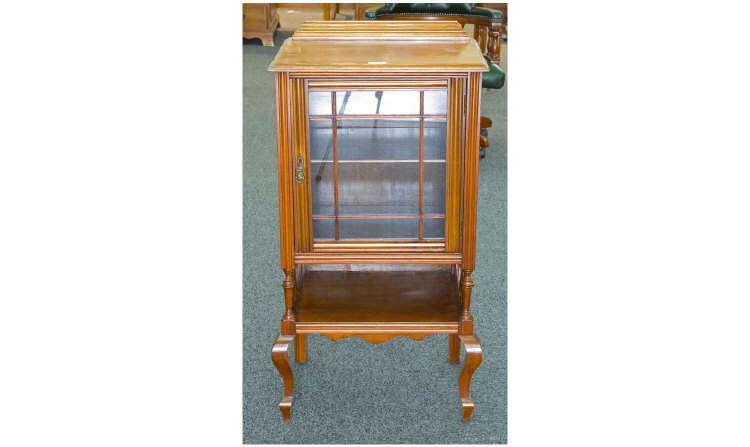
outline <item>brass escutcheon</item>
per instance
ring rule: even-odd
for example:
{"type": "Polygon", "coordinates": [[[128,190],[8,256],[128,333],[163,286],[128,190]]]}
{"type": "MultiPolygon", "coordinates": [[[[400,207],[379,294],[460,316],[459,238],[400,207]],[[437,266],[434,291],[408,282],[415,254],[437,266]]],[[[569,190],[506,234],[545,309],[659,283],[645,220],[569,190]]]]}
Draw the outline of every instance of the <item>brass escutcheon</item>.
{"type": "Polygon", "coordinates": [[[304,161],[301,155],[301,154],[297,156],[296,170],[296,174],[295,178],[297,183],[304,183],[305,179],[305,172],[304,161]]]}

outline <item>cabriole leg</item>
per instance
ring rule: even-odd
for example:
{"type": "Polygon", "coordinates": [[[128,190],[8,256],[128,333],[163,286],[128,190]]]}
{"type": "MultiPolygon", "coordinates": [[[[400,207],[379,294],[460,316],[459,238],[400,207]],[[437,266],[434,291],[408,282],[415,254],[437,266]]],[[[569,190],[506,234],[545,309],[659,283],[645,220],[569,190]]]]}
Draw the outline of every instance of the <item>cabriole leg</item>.
{"type": "Polygon", "coordinates": [[[458,334],[449,334],[449,363],[459,363],[460,359],[460,340],[458,334]]]}
{"type": "Polygon", "coordinates": [[[294,339],[294,335],[280,335],[277,336],[272,349],[272,360],[282,377],[284,388],[284,393],[279,405],[280,410],[282,414],[284,422],[291,422],[291,410],[294,382],[292,370],[289,364],[287,355],[289,343],[294,339]]]}
{"type": "Polygon", "coordinates": [[[479,341],[475,335],[459,335],[460,340],[464,344],[466,351],[466,359],[464,367],[459,377],[459,392],[461,397],[463,413],[463,423],[469,423],[474,408],[474,402],[469,393],[470,386],[472,377],[474,372],[482,362],[482,350],[479,341]]]}

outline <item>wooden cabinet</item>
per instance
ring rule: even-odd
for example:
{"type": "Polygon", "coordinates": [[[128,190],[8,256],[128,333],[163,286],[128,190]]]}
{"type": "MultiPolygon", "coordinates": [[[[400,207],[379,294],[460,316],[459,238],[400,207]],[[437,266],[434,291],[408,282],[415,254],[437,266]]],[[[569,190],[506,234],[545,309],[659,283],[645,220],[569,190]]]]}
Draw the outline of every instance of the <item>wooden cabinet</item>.
{"type": "Polygon", "coordinates": [[[306,362],[306,335],[319,334],[337,340],[354,335],[376,344],[401,335],[417,340],[432,334],[449,334],[446,360],[458,364],[462,342],[468,355],[458,380],[464,423],[469,421],[475,405],[468,392],[472,374],[481,362],[482,350],[474,333],[470,302],[475,255],[479,121],[481,74],[488,67],[477,45],[456,22],[306,22],[283,45],[269,68],[276,76],[281,259],[285,305],[280,334],[273,345],[272,358],[285,383],[280,408],[285,422],[290,420],[294,377],[287,359],[288,345],[295,342],[295,361],[306,362]]]}
{"type": "Polygon", "coordinates": [[[260,38],[264,46],[274,46],[273,37],[275,31],[279,23],[279,16],[276,9],[276,4],[266,3],[243,3],[243,37],[247,39],[260,38]]]}

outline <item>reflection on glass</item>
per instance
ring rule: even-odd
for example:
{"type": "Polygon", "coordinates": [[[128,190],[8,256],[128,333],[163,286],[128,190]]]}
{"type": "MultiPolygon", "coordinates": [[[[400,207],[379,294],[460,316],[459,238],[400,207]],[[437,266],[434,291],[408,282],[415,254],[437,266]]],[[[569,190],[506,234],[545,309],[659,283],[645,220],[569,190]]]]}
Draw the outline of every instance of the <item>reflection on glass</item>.
{"type": "Polygon", "coordinates": [[[447,91],[443,90],[435,91],[428,91],[424,91],[424,114],[431,115],[446,115],[447,111],[447,91]]]}
{"type": "Polygon", "coordinates": [[[337,114],[346,115],[371,115],[375,114],[386,115],[402,115],[409,114],[418,115],[420,112],[420,95],[419,91],[404,91],[392,90],[390,91],[368,91],[336,92],[337,114]]]}
{"type": "Polygon", "coordinates": [[[331,92],[309,92],[308,101],[309,104],[308,108],[311,115],[332,115],[332,105],[331,92]]]}

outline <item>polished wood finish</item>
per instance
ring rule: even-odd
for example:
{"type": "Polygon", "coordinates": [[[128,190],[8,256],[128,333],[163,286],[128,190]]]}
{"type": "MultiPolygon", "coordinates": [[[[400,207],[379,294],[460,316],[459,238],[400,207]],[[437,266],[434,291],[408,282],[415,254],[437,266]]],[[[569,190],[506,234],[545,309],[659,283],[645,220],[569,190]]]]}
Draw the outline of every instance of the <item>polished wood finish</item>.
{"type": "MultiPolygon", "coordinates": [[[[309,160],[306,111],[307,107],[304,83],[299,77],[291,79],[293,120],[292,124],[293,160],[297,160],[299,156],[303,162],[304,171],[309,177],[310,171],[309,160]]],[[[311,229],[312,223],[311,219],[310,182],[294,183],[294,217],[295,243],[297,251],[310,251],[312,247],[311,229]]]]}
{"type": "Polygon", "coordinates": [[[409,14],[397,13],[399,14],[385,15],[382,16],[383,20],[388,20],[423,21],[432,23],[442,21],[454,21],[459,23],[462,27],[467,24],[474,24],[474,39],[478,42],[483,53],[487,59],[493,63],[499,63],[500,59],[500,31],[505,29],[503,21],[495,22],[488,18],[477,16],[469,16],[445,14],[434,15],[416,14],[409,14]]]}
{"type": "MultiPolygon", "coordinates": [[[[506,31],[507,4],[502,4],[505,8],[496,8],[490,5],[499,5],[497,4],[481,4],[491,9],[497,9],[502,11],[504,19],[500,22],[492,22],[489,18],[475,17],[469,17],[457,15],[447,15],[441,14],[432,16],[419,14],[411,15],[401,14],[387,15],[383,16],[383,20],[403,20],[408,21],[421,20],[433,22],[440,21],[455,21],[459,23],[463,26],[466,24],[472,24],[474,28],[474,39],[478,44],[484,54],[486,59],[492,63],[499,64],[500,60],[501,42],[500,40],[501,34],[505,35],[506,31]]],[[[490,146],[489,138],[482,136],[479,138],[480,148],[486,148],[490,146]]],[[[481,129],[485,129],[492,126],[492,121],[488,118],[482,117],[481,129]]]]}
{"type": "Polygon", "coordinates": [[[295,310],[297,324],[307,323],[308,328],[311,323],[383,323],[434,322],[455,323],[458,312],[458,292],[453,285],[455,281],[450,272],[408,271],[399,272],[307,272],[303,278],[296,300],[295,310]]]}
{"type": "Polygon", "coordinates": [[[462,256],[460,253],[356,253],[297,253],[294,258],[296,263],[301,264],[329,264],[333,263],[348,264],[450,264],[461,262],[462,256]]]}
{"type": "Polygon", "coordinates": [[[456,334],[449,334],[449,363],[459,363],[460,359],[461,346],[459,336],[456,334]]]}
{"type": "Polygon", "coordinates": [[[481,106],[481,73],[469,73],[466,112],[466,141],[464,158],[463,213],[463,232],[462,237],[464,249],[462,251],[463,256],[462,265],[463,269],[473,270],[475,266],[476,246],[476,216],[478,189],[479,138],[480,134],[479,121],[479,113],[481,106]]]}
{"type": "Polygon", "coordinates": [[[386,242],[382,241],[363,241],[359,242],[339,241],[330,241],[318,242],[314,244],[314,251],[318,253],[333,252],[358,253],[399,253],[405,250],[412,252],[432,252],[445,253],[447,244],[444,242],[428,242],[390,241],[386,242]]]}
{"type": "Polygon", "coordinates": [[[459,377],[459,393],[461,397],[463,414],[463,423],[469,423],[474,408],[474,402],[469,393],[472,376],[481,363],[483,354],[479,341],[475,335],[458,335],[466,350],[466,358],[465,365],[459,377]]]}
{"type": "MultiPolygon", "coordinates": [[[[281,265],[283,272],[284,309],[280,334],[273,345],[272,359],[283,379],[284,391],[279,407],[285,422],[290,420],[294,379],[287,355],[289,342],[295,341],[295,362],[307,362],[306,334],[320,334],[335,341],[357,336],[372,343],[382,343],[398,336],[418,340],[433,334],[448,334],[448,363],[459,363],[461,343],[466,347],[466,361],[458,380],[464,423],[469,421],[475,405],[468,393],[472,375],[481,362],[482,352],[474,331],[470,305],[475,263],[479,118],[481,73],[488,69],[479,47],[457,23],[445,22],[307,22],[283,45],[268,70],[276,73],[281,265]],[[405,212],[378,212],[383,204],[377,202],[373,212],[345,211],[347,197],[336,185],[323,202],[314,202],[312,185],[317,173],[311,172],[311,131],[316,129],[317,150],[330,138],[330,154],[314,162],[330,164],[328,174],[332,185],[350,181],[380,187],[388,170],[412,162],[416,173],[410,180],[390,184],[389,188],[405,188],[414,197],[415,209],[405,208],[405,212]],[[384,157],[346,158],[346,150],[381,150],[368,137],[346,131],[345,121],[369,120],[377,124],[363,128],[370,132],[380,123],[409,119],[419,124],[409,129],[416,138],[416,154],[410,158],[384,157]],[[408,219],[418,222],[416,234],[380,239],[376,236],[351,238],[339,224],[360,225],[377,220],[410,224],[408,219]],[[336,109],[346,92],[374,92],[364,96],[377,103],[377,112],[348,115],[336,109]],[[380,102],[385,92],[417,92],[417,110],[380,113],[380,102]],[[445,92],[443,105],[427,114],[427,92],[445,92]],[[330,91],[330,110],[313,110],[313,93],[323,98],[330,91]],[[445,128],[444,138],[427,138],[428,119],[433,127],[445,128]],[[437,166],[440,178],[444,169],[444,184],[433,177],[427,188],[428,170],[437,166]],[[336,227],[324,236],[314,228],[322,222],[336,227]],[[435,225],[445,223],[443,236],[435,237],[435,225]],[[356,165],[347,178],[343,169],[356,165]],[[435,189],[444,188],[444,195],[435,195],[435,189]],[[312,207],[326,206],[314,215],[312,207]]],[[[402,140],[389,140],[385,147],[401,148],[402,140]]],[[[356,196],[355,205],[369,205],[368,198],[356,196]]],[[[407,133],[395,133],[403,139],[407,133]]]]}
{"type": "Polygon", "coordinates": [[[328,337],[333,341],[338,341],[345,338],[354,336],[365,340],[373,344],[380,344],[397,337],[402,336],[419,341],[423,340],[425,336],[432,334],[428,333],[366,333],[362,332],[360,333],[322,333],[321,335],[328,337]]]}
{"type": "Polygon", "coordinates": [[[280,71],[276,76],[277,139],[278,180],[279,198],[279,209],[281,269],[294,269],[294,243],[292,185],[292,171],[293,163],[289,149],[291,145],[291,131],[289,123],[290,114],[289,75],[280,71]]]}
{"type": "Polygon", "coordinates": [[[455,252],[459,250],[460,232],[461,191],[463,186],[463,165],[465,129],[465,80],[461,78],[450,78],[449,87],[448,121],[450,128],[446,154],[446,212],[445,251],[450,252],[455,252]]]}
{"type": "Polygon", "coordinates": [[[294,339],[295,361],[301,363],[306,363],[306,334],[297,333],[294,339]]]}
{"type": "Polygon", "coordinates": [[[279,16],[277,12],[276,4],[268,3],[243,3],[243,37],[246,39],[260,38],[264,46],[274,46],[273,35],[279,24],[279,16]]]}
{"type": "Polygon", "coordinates": [[[288,335],[283,335],[279,334],[274,343],[272,349],[272,361],[282,377],[284,387],[283,396],[279,404],[283,419],[286,423],[291,421],[291,408],[293,395],[294,381],[292,370],[289,364],[287,355],[289,343],[294,339],[294,336],[288,335]]]}
{"type": "Polygon", "coordinates": [[[467,71],[489,71],[484,58],[476,58],[478,46],[457,23],[443,21],[431,23],[429,28],[422,29],[424,22],[390,22],[405,26],[386,25],[394,31],[385,32],[378,26],[382,21],[349,22],[307,22],[300,27],[292,38],[286,40],[269,67],[269,71],[287,71],[300,73],[327,72],[342,72],[350,74],[354,72],[379,73],[390,72],[404,73],[458,71],[465,77],[467,71]],[[419,33],[412,28],[419,28],[419,33]]]}

